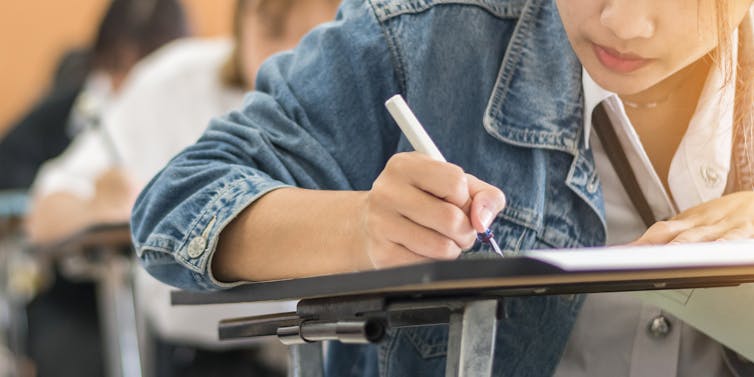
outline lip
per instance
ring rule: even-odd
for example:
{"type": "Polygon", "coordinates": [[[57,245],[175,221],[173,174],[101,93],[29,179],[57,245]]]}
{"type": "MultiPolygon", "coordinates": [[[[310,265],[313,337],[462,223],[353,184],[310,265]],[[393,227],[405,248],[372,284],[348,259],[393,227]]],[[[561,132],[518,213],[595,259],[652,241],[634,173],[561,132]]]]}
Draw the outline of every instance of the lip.
{"type": "Polygon", "coordinates": [[[645,66],[650,63],[652,59],[645,58],[638,55],[627,53],[621,53],[613,49],[593,43],[592,43],[595,54],[598,60],[608,69],[615,72],[625,74],[633,72],[645,66]]]}

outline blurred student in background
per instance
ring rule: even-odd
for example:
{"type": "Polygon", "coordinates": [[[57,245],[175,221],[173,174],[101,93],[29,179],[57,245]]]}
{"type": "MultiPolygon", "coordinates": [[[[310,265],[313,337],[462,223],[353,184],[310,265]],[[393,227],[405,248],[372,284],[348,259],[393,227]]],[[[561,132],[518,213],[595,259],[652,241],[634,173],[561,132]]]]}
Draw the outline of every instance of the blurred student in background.
{"type": "Polygon", "coordinates": [[[241,0],[239,4],[236,33],[240,42],[233,48],[226,42],[184,42],[161,52],[140,67],[126,85],[123,96],[104,117],[102,128],[89,130],[78,138],[65,153],[45,166],[35,182],[33,204],[28,226],[30,236],[37,244],[59,239],[93,223],[127,220],[136,192],[175,154],[196,140],[214,115],[221,114],[241,104],[244,91],[252,89],[256,71],[268,55],[293,47],[304,33],[316,24],[333,18],[338,0],[301,1],[297,0],[241,0]],[[138,95],[127,94],[138,91],[138,95]]]}
{"type": "MultiPolygon", "coordinates": [[[[175,154],[196,141],[213,117],[241,106],[245,92],[253,89],[256,72],[264,60],[272,54],[293,48],[309,29],[334,18],[340,0],[238,0],[234,23],[234,39],[189,39],[174,42],[139,63],[126,80],[120,95],[103,115],[101,129],[87,130],[58,158],[45,165],[35,182],[32,214],[29,223],[30,234],[36,242],[45,242],[63,237],[94,223],[127,221],[135,195],[175,154]]],[[[156,358],[159,376],[205,375],[222,371],[224,375],[248,375],[250,368],[260,373],[276,373],[273,366],[262,364],[257,357],[236,353],[217,354],[203,351],[218,346],[216,327],[217,321],[223,318],[276,311],[281,304],[258,305],[251,310],[248,305],[224,306],[219,310],[203,308],[172,308],[169,304],[169,287],[156,281],[140,269],[136,281],[138,301],[152,328],[160,339],[162,356],[156,358]],[[169,350],[190,345],[191,362],[177,360],[169,350]]]]}
{"type": "Polygon", "coordinates": [[[50,89],[15,125],[11,126],[8,134],[0,140],[0,166],[4,167],[4,173],[0,178],[0,190],[24,190],[29,188],[40,166],[46,161],[60,154],[70,143],[73,137],[84,127],[87,120],[98,112],[118,90],[129,71],[139,60],[166,43],[187,34],[187,26],[182,8],[177,0],[114,0],[110,5],[100,23],[95,39],[90,47],[72,49],[62,57],[54,74],[50,89]]]}
{"type": "MultiPolygon", "coordinates": [[[[28,189],[41,164],[62,152],[76,135],[90,128],[96,128],[100,116],[110,105],[122,87],[125,78],[138,61],[165,44],[187,34],[187,22],[180,0],[111,0],[101,21],[92,47],[69,54],[58,69],[50,93],[37,104],[10,132],[0,143],[0,165],[4,168],[0,179],[0,189],[28,189]]],[[[104,376],[101,343],[93,288],[92,284],[72,282],[57,275],[54,286],[34,299],[27,308],[29,325],[28,336],[28,353],[35,363],[38,376],[104,376]]]]}

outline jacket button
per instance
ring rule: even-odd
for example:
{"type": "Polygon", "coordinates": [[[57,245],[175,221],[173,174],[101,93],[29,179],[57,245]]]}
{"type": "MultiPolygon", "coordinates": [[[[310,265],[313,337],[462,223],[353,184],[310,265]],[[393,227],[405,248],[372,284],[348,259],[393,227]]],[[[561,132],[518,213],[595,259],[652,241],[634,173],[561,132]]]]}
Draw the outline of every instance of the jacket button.
{"type": "Polygon", "coordinates": [[[648,327],[648,331],[651,336],[657,338],[662,338],[666,336],[671,332],[672,326],[670,322],[666,317],[660,315],[650,320],[648,327]]]}
{"type": "Polygon", "coordinates": [[[202,255],[206,247],[207,240],[203,236],[199,236],[192,239],[188,246],[188,255],[192,258],[196,258],[202,255]]]}
{"type": "Polygon", "coordinates": [[[586,187],[589,194],[594,194],[597,192],[598,186],[598,182],[596,179],[589,182],[586,187]]]}
{"type": "Polygon", "coordinates": [[[710,187],[714,187],[718,185],[722,180],[721,174],[718,170],[713,167],[709,166],[703,166],[701,169],[700,174],[704,182],[710,187]]]}

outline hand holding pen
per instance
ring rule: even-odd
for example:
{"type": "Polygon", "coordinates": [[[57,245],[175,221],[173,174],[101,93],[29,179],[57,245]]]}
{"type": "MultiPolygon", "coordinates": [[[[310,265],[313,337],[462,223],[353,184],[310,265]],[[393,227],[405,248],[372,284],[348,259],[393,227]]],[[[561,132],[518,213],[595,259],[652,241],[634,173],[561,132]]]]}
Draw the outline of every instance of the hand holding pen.
{"type": "Polygon", "coordinates": [[[441,154],[433,155],[412,141],[418,152],[398,153],[391,158],[369,192],[367,202],[366,228],[370,242],[369,255],[373,264],[379,268],[421,262],[434,259],[449,260],[456,259],[463,250],[472,248],[477,239],[477,233],[485,233],[496,214],[505,206],[504,195],[499,189],[466,173],[458,166],[445,162],[441,154]]]}

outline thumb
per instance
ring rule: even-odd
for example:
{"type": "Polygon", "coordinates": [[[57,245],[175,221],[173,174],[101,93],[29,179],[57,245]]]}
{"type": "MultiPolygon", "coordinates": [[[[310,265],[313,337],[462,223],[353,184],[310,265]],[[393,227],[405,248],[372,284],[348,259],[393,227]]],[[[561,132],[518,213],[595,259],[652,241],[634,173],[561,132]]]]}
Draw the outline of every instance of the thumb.
{"type": "Polygon", "coordinates": [[[469,215],[472,225],[476,232],[481,233],[485,232],[489,227],[499,212],[505,207],[506,203],[505,195],[500,189],[477,178],[471,175],[467,175],[469,184],[469,194],[472,200],[469,215]]]}

